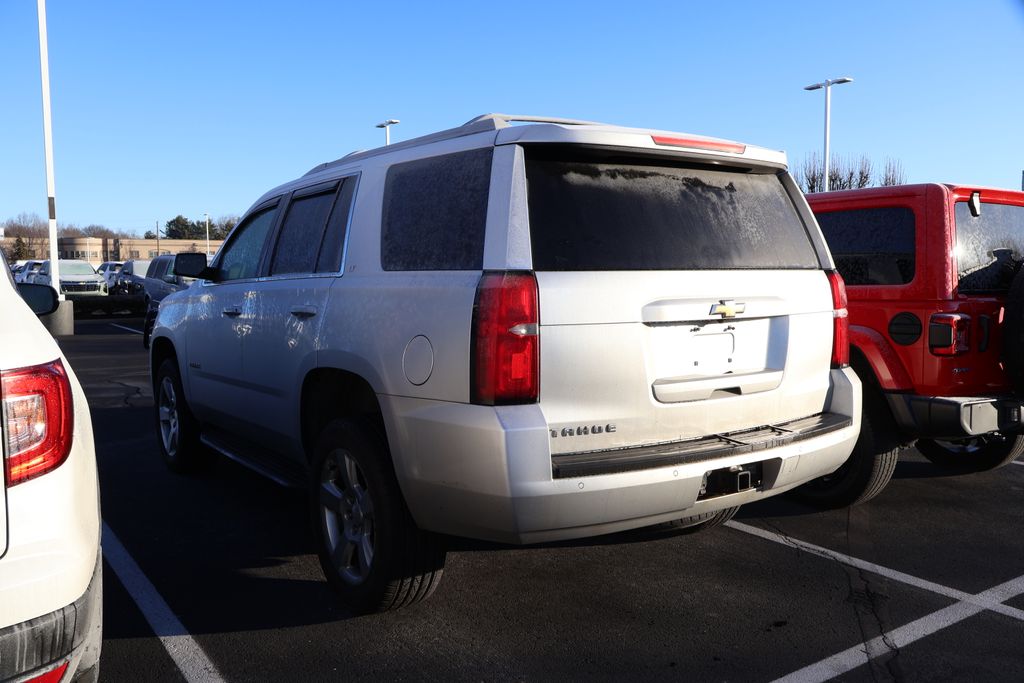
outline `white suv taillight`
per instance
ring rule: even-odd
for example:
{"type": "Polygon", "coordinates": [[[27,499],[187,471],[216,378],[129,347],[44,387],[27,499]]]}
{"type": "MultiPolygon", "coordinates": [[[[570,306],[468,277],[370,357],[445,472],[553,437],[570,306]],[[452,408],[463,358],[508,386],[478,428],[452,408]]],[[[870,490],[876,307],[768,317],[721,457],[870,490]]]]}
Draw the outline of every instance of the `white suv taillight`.
{"type": "Polygon", "coordinates": [[[7,484],[10,487],[51,471],[63,463],[70,452],[73,429],[73,406],[70,382],[60,359],[46,364],[0,372],[0,393],[2,397],[7,445],[5,464],[7,484]]]}
{"type": "Polygon", "coordinates": [[[953,356],[965,353],[969,350],[969,337],[970,317],[966,315],[949,313],[945,314],[934,314],[930,317],[928,341],[931,353],[941,356],[953,356]]]}
{"type": "Polygon", "coordinates": [[[500,405],[533,403],[537,401],[539,382],[539,310],[537,281],[532,272],[485,272],[478,285],[473,317],[471,383],[473,404],[500,405]]]}
{"type": "Polygon", "coordinates": [[[849,366],[850,353],[849,346],[849,333],[848,304],[844,281],[837,271],[828,271],[827,276],[831,289],[833,304],[833,342],[831,360],[831,367],[836,368],[843,368],[849,366]]]}

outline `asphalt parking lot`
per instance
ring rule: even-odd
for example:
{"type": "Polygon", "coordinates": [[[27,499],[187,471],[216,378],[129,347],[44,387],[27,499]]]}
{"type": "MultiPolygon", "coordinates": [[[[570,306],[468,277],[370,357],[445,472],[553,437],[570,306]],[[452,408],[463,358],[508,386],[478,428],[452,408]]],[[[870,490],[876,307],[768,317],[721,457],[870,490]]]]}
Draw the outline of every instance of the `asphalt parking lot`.
{"type": "Polygon", "coordinates": [[[352,617],[335,605],[316,561],[302,492],[285,490],[230,461],[218,459],[202,474],[185,478],[167,473],[158,454],[140,319],[79,320],[75,336],[59,339],[89,398],[96,432],[104,523],[105,582],[103,680],[549,680],[553,679],[750,681],[789,680],[911,681],[942,680],[1021,681],[1024,671],[1024,462],[984,474],[956,475],[937,470],[913,450],[905,452],[890,486],[874,501],[853,509],[820,513],[784,497],[745,507],[727,527],[696,534],[647,530],[569,543],[517,548],[454,540],[443,581],[431,600],[385,616],[352,617]]]}

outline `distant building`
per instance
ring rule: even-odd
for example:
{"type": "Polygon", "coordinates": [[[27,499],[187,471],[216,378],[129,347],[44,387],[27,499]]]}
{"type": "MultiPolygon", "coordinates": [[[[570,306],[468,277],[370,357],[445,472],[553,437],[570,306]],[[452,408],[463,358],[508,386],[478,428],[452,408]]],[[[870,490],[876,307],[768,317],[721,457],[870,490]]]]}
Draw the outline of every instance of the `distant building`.
{"type": "MultiPolygon", "coordinates": [[[[58,258],[84,260],[96,266],[105,261],[124,261],[130,259],[150,259],[160,254],[172,254],[186,252],[204,253],[206,249],[206,239],[184,240],[129,238],[58,237],[58,258]]],[[[32,259],[49,259],[49,240],[45,238],[23,238],[29,254],[25,257],[32,259]]],[[[0,243],[6,253],[11,254],[16,238],[0,236],[0,243]]],[[[215,254],[222,244],[223,240],[210,240],[210,257],[215,254]]]]}

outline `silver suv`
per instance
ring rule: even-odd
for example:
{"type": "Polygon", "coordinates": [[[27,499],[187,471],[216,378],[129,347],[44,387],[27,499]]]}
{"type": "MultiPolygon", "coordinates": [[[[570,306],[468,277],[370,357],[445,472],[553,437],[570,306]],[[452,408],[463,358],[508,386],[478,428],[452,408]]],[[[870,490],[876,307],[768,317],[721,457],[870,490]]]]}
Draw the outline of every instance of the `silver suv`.
{"type": "Polygon", "coordinates": [[[164,300],[154,326],[151,357],[160,445],[171,469],[188,470],[210,447],[283,483],[307,486],[324,573],[346,603],[358,611],[384,610],[416,602],[433,592],[445,563],[443,533],[519,544],[568,539],[663,523],[709,527],[728,521],[739,507],[839,469],[855,445],[860,421],[860,383],[848,366],[844,290],[817,226],[780,153],[715,139],[554,119],[486,115],[454,129],[328,162],[262,196],[248,212],[208,268],[199,254],[178,254],[175,271],[201,280],[164,300]]]}

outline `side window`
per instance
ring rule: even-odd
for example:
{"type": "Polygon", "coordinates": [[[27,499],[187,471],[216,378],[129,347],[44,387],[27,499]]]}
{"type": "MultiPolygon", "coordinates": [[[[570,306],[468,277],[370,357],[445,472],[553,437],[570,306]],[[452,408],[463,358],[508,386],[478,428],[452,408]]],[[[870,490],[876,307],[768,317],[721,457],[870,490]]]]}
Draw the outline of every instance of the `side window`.
{"type": "Polygon", "coordinates": [[[329,220],[327,228],[320,251],[315,271],[319,273],[332,272],[338,272],[341,267],[347,228],[357,181],[356,175],[343,179],[343,183],[329,220]]]}
{"type": "Polygon", "coordinates": [[[277,215],[277,205],[253,214],[234,230],[231,242],[224,249],[218,265],[219,281],[227,281],[257,277],[264,244],[277,215]]]}
{"type": "Polygon", "coordinates": [[[159,259],[153,261],[150,266],[146,275],[147,278],[159,279],[163,277],[164,271],[166,267],[166,261],[159,259]]]}
{"type": "Polygon", "coordinates": [[[882,207],[828,212],[815,214],[839,271],[847,285],[901,285],[912,281],[915,268],[915,218],[912,209],[905,207],[882,207]]]}
{"type": "Polygon", "coordinates": [[[312,273],[315,269],[318,253],[336,195],[337,184],[332,184],[328,188],[302,196],[294,197],[289,204],[277,241],[270,269],[270,275],[290,273],[312,273]]]}
{"type": "Polygon", "coordinates": [[[476,270],[482,268],[484,235],[491,166],[492,149],[486,148],[428,158],[394,165],[388,171],[384,191],[381,246],[381,258],[383,270],[476,270]]]}

